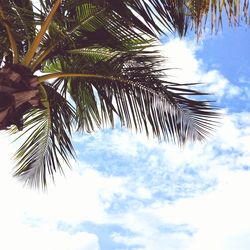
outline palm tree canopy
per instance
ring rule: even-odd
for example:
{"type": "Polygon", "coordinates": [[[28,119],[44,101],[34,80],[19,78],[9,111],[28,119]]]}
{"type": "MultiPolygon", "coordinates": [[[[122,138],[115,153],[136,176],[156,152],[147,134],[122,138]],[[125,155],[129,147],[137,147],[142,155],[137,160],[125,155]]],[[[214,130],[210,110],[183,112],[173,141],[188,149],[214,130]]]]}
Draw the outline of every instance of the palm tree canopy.
{"type": "MultiPolygon", "coordinates": [[[[30,133],[15,155],[17,162],[15,175],[31,185],[46,185],[48,173],[52,177],[57,170],[62,171],[62,163],[69,163],[69,157],[75,155],[70,135],[75,128],[79,131],[90,132],[106,126],[114,127],[116,117],[120,120],[122,126],[145,132],[160,139],[171,140],[182,145],[188,140],[203,140],[213,130],[218,115],[209,101],[192,98],[206,94],[190,88],[195,83],[180,84],[168,81],[165,72],[165,59],[160,56],[154,44],[158,34],[164,33],[164,29],[184,35],[190,26],[195,25],[197,30],[202,24],[203,17],[207,15],[209,9],[217,16],[215,4],[220,4],[219,19],[222,7],[227,8],[231,2],[229,15],[236,16],[235,7],[239,1],[219,1],[215,3],[210,1],[128,0],[95,0],[39,1],[40,5],[33,6],[32,1],[0,0],[0,63],[5,65],[0,73],[0,87],[6,91],[2,95],[9,109],[0,110],[0,119],[6,119],[12,115],[6,126],[15,124],[11,131],[24,130],[24,134],[30,133]],[[45,74],[39,77],[34,75],[37,70],[45,74]],[[22,93],[16,86],[22,86],[22,93]]],[[[247,5],[244,9],[246,13],[247,5]]]]}

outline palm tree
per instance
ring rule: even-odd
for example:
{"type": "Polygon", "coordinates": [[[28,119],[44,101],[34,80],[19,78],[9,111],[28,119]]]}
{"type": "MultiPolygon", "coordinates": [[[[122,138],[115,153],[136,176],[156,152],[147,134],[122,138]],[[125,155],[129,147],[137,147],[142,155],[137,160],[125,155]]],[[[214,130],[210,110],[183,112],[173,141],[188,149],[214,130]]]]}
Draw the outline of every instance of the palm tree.
{"type": "Polygon", "coordinates": [[[116,0],[80,0],[68,1],[56,0],[39,1],[40,5],[33,5],[32,1],[0,0],[0,7],[0,129],[15,132],[23,130],[21,136],[29,134],[15,155],[17,161],[15,174],[27,184],[46,187],[48,174],[52,177],[57,170],[62,171],[62,163],[69,163],[70,156],[75,157],[71,139],[72,130],[91,132],[105,126],[114,127],[114,122],[117,117],[122,126],[145,132],[161,139],[172,140],[180,145],[189,140],[203,140],[214,126],[218,115],[209,102],[190,98],[187,96],[200,96],[204,93],[190,89],[190,84],[182,85],[168,81],[165,75],[165,68],[161,67],[163,59],[155,49],[154,42],[158,34],[164,32],[164,27],[170,31],[175,31],[184,36],[189,26],[194,23],[198,28],[202,23],[202,15],[207,14],[207,5],[196,6],[197,1],[141,0],[120,1],[116,0]],[[43,72],[38,77],[35,72],[43,72]]]}

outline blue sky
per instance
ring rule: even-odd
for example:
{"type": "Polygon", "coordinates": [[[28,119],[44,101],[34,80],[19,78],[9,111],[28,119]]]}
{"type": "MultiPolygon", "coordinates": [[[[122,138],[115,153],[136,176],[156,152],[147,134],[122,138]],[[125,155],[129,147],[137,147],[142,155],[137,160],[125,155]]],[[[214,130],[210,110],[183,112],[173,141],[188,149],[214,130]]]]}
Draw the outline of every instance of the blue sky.
{"type": "Polygon", "coordinates": [[[144,134],[139,134],[119,128],[112,130],[108,129],[91,134],[75,134],[74,139],[78,157],[77,161],[72,161],[73,170],[66,170],[66,177],[57,176],[56,185],[51,185],[46,194],[23,188],[10,174],[13,164],[11,160],[15,147],[8,136],[1,134],[2,169],[0,180],[1,211],[0,216],[1,237],[0,248],[9,250],[22,249],[101,250],[248,250],[250,243],[250,203],[249,199],[250,181],[250,153],[249,149],[250,133],[250,109],[249,105],[250,61],[248,54],[249,31],[242,27],[235,31],[224,26],[224,31],[212,36],[206,34],[202,40],[198,42],[190,37],[182,40],[175,38],[162,38],[162,53],[168,57],[167,66],[177,68],[171,72],[172,78],[181,82],[197,81],[207,83],[202,88],[214,93],[213,98],[224,114],[220,125],[216,131],[206,142],[189,145],[182,149],[173,144],[146,138],[144,134]]]}

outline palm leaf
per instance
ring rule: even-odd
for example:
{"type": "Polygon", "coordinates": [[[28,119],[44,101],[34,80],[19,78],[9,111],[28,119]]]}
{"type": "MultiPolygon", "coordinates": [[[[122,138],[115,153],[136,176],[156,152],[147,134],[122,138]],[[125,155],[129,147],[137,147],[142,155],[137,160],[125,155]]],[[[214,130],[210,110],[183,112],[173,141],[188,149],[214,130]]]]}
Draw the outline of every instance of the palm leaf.
{"type": "Polygon", "coordinates": [[[33,70],[48,58],[55,57],[67,50],[74,50],[92,46],[103,47],[109,47],[113,49],[128,49],[133,39],[134,40],[145,40],[129,27],[125,26],[123,20],[119,17],[115,16],[111,13],[107,12],[105,9],[89,3],[85,3],[70,9],[67,9],[64,14],[60,13],[56,16],[51,24],[47,34],[45,34],[39,47],[39,54],[32,66],[33,70]],[[100,39],[101,36],[104,39],[100,39]]]}
{"type": "MultiPolygon", "coordinates": [[[[17,50],[20,57],[23,57],[26,52],[27,52],[29,45],[34,38],[35,35],[36,25],[40,25],[34,20],[36,15],[33,11],[32,1],[26,0],[22,1],[10,0],[4,1],[0,0],[0,5],[2,9],[6,16],[6,21],[10,29],[17,46],[17,50]]],[[[0,25],[0,33],[4,32],[0,25]]],[[[1,39],[3,39],[5,35],[1,33],[1,39]]],[[[8,37],[6,33],[5,37],[8,37]]]]}
{"type": "Polygon", "coordinates": [[[114,116],[118,116],[122,126],[134,129],[138,131],[146,131],[147,134],[152,134],[160,139],[169,140],[182,144],[189,140],[193,141],[198,140],[203,140],[210,132],[216,123],[217,114],[209,102],[202,101],[188,98],[188,96],[202,96],[203,93],[189,88],[188,83],[185,86],[163,80],[167,77],[163,74],[163,69],[158,67],[162,59],[148,52],[134,53],[129,53],[113,57],[111,60],[86,65],[82,58],[78,55],[74,55],[69,61],[64,57],[61,61],[62,68],[65,76],[69,72],[74,72],[83,73],[82,77],[68,77],[62,82],[63,88],[68,90],[76,104],[77,114],[78,129],[85,131],[92,131],[99,127],[114,126],[114,116]],[[82,65],[81,69],[76,65],[82,65]]]}
{"type": "Polygon", "coordinates": [[[104,61],[106,61],[117,55],[117,54],[122,52],[118,51],[113,51],[109,48],[97,47],[89,47],[87,48],[68,50],[67,53],[72,54],[78,54],[93,62],[104,61]]]}
{"type": "Polygon", "coordinates": [[[229,25],[239,26],[243,18],[246,24],[248,23],[249,13],[249,0],[242,0],[244,1],[238,0],[233,1],[231,0],[218,0],[214,1],[208,0],[189,0],[186,4],[186,15],[190,16],[195,28],[195,32],[199,35],[202,33],[202,29],[205,28],[206,22],[210,17],[211,29],[213,31],[218,31],[219,27],[222,26],[223,19],[223,15],[227,17],[229,25]]]}
{"type": "Polygon", "coordinates": [[[17,176],[25,183],[32,186],[41,186],[45,187],[47,182],[48,176],[49,174],[53,179],[54,173],[58,170],[63,173],[62,166],[62,162],[63,162],[69,165],[68,156],[74,156],[74,152],[70,137],[71,129],[73,125],[74,113],[73,109],[69,103],[54,89],[45,85],[44,90],[48,99],[43,101],[45,109],[41,110],[36,109],[29,112],[25,118],[25,126],[27,129],[23,135],[30,131],[32,132],[19,149],[15,155],[17,162],[15,176],[17,176]]]}

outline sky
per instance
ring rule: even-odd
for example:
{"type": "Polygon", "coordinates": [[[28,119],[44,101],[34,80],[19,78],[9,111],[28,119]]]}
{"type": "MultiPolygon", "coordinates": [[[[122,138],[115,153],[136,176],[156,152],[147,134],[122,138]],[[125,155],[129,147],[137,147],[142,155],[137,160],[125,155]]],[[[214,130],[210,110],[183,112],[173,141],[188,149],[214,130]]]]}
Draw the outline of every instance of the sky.
{"type": "Polygon", "coordinates": [[[241,26],[236,30],[225,28],[216,35],[205,34],[200,42],[190,36],[182,40],[170,37],[162,37],[161,52],[168,58],[166,66],[176,68],[169,72],[171,79],[181,82],[204,82],[203,89],[212,93],[212,98],[221,109],[223,114],[221,123],[213,134],[203,143],[189,144],[182,148],[167,142],[159,141],[118,127],[113,130],[107,129],[91,134],[75,134],[73,138],[77,153],[77,160],[72,162],[72,170],[66,169],[65,177],[57,176],[55,185],[49,186],[46,192],[25,188],[10,175],[13,170],[13,157],[17,145],[10,142],[14,139],[3,133],[0,134],[1,164],[0,187],[1,208],[0,219],[0,249],[11,250],[21,249],[32,250],[49,249],[74,250],[249,250],[250,240],[250,152],[249,148],[250,134],[250,60],[248,55],[250,31],[241,26]]]}

